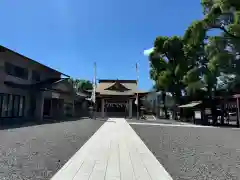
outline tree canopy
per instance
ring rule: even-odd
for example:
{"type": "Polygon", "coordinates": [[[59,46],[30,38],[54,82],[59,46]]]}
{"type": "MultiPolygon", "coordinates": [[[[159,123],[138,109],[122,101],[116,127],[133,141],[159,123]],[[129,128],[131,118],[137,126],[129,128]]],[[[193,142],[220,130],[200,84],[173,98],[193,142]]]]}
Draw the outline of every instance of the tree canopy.
{"type": "Polygon", "coordinates": [[[73,79],[72,78],[68,80],[73,84],[73,88],[74,88],[76,92],[83,92],[87,90],[91,90],[93,88],[92,84],[89,80],[73,79]]]}
{"type": "Polygon", "coordinates": [[[184,95],[188,95],[193,97],[200,94],[212,99],[219,89],[226,89],[233,88],[238,84],[240,84],[240,16],[240,0],[202,0],[201,3],[203,10],[204,18],[200,20],[192,22],[186,30],[182,37],[174,36],[169,37],[163,36],[159,36],[155,38],[153,52],[149,55],[150,67],[150,77],[155,83],[155,89],[171,93],[177,101],[184,95]],[[217,29],[221,30],[221,34],[217,36],[210,36],[208,32],[213,29],[217,29]]]}

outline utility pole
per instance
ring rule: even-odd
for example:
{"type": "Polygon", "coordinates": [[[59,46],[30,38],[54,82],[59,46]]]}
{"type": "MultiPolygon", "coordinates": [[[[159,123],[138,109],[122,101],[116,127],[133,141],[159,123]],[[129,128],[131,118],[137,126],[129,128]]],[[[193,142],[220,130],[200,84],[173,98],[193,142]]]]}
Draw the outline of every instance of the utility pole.
{"type": "Polygon", "coordinates": [[[138,72],[138,63],[136,63],[136,70],[137,82],[137,86],[136,99],[137,115],[137,121],[139,118],[139,101],[138,103],[139,99],[138,88],[139,79],[138,72]]]}
{"type": "Polygon", "coordinates": [[[93,88],[92,100],[93,102],[93,115],[95,120],[96,118],[96,62],[94,62],[94,73],[93,88]]]}

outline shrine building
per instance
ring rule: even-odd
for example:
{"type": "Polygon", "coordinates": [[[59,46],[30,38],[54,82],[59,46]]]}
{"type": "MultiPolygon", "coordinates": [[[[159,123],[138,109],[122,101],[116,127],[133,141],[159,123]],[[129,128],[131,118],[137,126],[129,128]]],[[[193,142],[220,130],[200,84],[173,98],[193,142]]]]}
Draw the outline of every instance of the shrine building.
{"type": "Polygon", "coordinates": [[[104,79],[100,79],[97,85],[96,90],[96,109],[97,113],[99,113],[101,117],[120,117],[131,118],[136,116],[138,111],[139,112],[142,105],[141,99],[148,93],[146,92],[139,91],[137,84],[137,80],[116,80],[104,79]]]}

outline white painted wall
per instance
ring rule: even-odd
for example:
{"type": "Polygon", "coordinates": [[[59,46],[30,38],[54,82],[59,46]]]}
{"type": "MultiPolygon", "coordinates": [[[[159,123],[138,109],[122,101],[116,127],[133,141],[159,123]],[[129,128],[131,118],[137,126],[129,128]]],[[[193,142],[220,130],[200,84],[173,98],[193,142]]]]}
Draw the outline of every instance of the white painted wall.
{"type": "MultiPolygon", "coordinates": [[[[156,112],[156,108],[160,105],[162,100],[162,96],[161,92],[152,92],[147,95],[145,104],[148,106],[150,106],[154,112],[156,112]]],[[[169,94],[167,94],[166,99],[166,106],[168,107],[172,107],[175,103],[173,97],[169,94]]]]}

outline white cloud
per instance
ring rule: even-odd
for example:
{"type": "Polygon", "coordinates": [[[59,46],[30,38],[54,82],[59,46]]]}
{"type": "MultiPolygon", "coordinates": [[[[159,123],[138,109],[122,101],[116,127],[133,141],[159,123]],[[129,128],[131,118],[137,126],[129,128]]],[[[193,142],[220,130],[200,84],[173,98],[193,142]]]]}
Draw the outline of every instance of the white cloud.
{"type": "Polygon", "coordinates": [[[143,52],[145,56],[148,56],[153,52],[154,48],[152,46],[152,48],[145,50],[143,51],[145,52],[143,52]]]}

